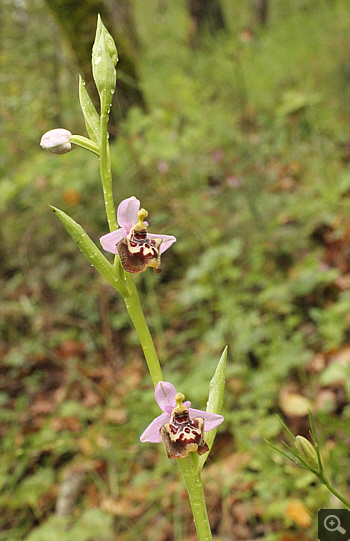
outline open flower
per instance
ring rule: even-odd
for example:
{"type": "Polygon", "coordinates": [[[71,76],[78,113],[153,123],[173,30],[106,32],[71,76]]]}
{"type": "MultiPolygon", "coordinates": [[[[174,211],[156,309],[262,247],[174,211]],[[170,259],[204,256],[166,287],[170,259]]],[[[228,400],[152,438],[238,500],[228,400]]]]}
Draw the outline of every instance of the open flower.
{"type": "Polygon", "coordinates": [[[122,201],[118,207],[117,216],[117,220],[120,228],[100,238],[100,242],[105,250],[115,254],[119,254],[122,266],[127,271],[133,273],[141,273],[149,266],[154,268],[155,272],[161,272],[160,263],[161,254],[170,247],[172,243],[176,241],[175,236],[148,233],[147,230],[148,223],[143,220],[149,215],[144,209],[140,209],[140,201],[133,196],[122,201]]]}
{"type": "Polygon", "coordinates": [[[50,151],[57,154],[63,154],[68,152],[72,150],[70,139],[72,135],[70,131],[62,128],[54,129],[47,132],[42,136],[40,144],[43,149],[50,151]]]}
{"type": "MultiPolygon", "coordinates": [[[[155,392],[155,397],[158,404],[164,413],[163,413],[153,420],[140,437],[141,442],[147,442],[158,443],[162,442],[162,438],[160,432],[162,428],[166,423],[170,423],[172,419],[172,414],[179,404],[178,394],[174,386],[168,382],[159,382],[156,387],[155,392]]],[[[199,417],[204,419],[204,432],[210,431],[217,427],[223,422],[224,418],[222,415],[215,414],[192,408],[190,407],[192,402],[186,401],[180,406],[188,409],[190,421],[191,420],[199,417]]]]}

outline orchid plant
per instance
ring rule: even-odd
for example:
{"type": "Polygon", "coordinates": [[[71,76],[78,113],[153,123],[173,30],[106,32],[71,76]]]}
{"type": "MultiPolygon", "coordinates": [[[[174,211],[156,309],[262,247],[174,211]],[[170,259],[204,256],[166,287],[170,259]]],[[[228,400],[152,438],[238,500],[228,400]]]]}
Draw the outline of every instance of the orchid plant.
{"type": "Polygon", "coordinates": [[[97,30],[92,52],[92,72],[100,99],[100,115],[96,110],[80,77],[79,82],[79,97],[88,136],[73,135],[68,130],[60,128],[48,131],[41,139],[41,146],[45,149],[58,154],[69,152],[76,146],[92,152],[99,157],[101,179],[109,232],[101,237],[100,241],[104,250],[115,255],[113,264],[108,260],[79,224],[60,209],[52,208],[86,258],[117,292],[121,295],[139,338],[155,389],[155,398],[163,413],[151,422],[141,436],[141,442],[164,443],[168,458],[177,460],[187,488],[199,541],[208,541],[212,539],[200,473],[212,447],[217,428],[223,421],[222,411],[225,379],[227,348],[223,352],[210,385],[206,412],[191,408],[191,401],[183,402],[185,396],[169,382],[165,382],[155,347],[143,311],[133,275],[144,272],[151,266],[157,273],[161,272],[161,255],[177,240],[172,235],[148,233],[147,211],[142,208],[139,200],[134,195],[120,202],[116,215],[112,190],[112,177],[107,127],[112,97],[116,87],[116,67],[118,56],[114,41],[98,16],[97,30]]]}

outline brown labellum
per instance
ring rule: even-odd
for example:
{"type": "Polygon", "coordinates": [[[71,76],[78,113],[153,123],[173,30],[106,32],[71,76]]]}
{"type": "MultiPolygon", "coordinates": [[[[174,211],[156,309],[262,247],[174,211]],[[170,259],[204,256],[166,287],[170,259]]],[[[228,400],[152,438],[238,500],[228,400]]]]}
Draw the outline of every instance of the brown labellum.
{"type": "Polygon", "coordinates": [[[153,267],[156,273],[161,273],[161,261],[160,246],[162,242],[162,239],[147,239],[147,229],[143,229],[141,230],[132,230],[130,235],[121,240],[117,245],[117,249],[120,260],[123,267],[127,272],[134,273],[141,273],[145,271],[147,267],[153,267]]]}
{"type": "Polygon", "coordinates": [[[170,423],[165,423],[159,431],[167,452],[168,458],[173,459],[184,458],[188,456],[189,452],[197,452],[200,456],[210,450],[204,439],[204,420],[201,416],[190,420],[188,409],[178,412],[174,409],[173,411],[170,423]]]}

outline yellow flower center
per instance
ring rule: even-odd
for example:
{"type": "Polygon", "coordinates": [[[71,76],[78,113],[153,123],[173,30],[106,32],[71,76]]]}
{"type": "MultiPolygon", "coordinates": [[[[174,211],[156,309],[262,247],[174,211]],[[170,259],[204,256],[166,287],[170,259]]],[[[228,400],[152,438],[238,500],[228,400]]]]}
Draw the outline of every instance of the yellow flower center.
{"type": "Polygon", "coordinates": [[[132,230],[137,231],[144,230],[146,229],[147,231],[147,228],[143,221],[148,215],[148,212],[144,209],[143,208],[138,211],[138,220],[134,226],[133,225],[132,230]]]}
{"type": "Polygon", "coordinates": [[[177,404],[173,411],[175,411],[178,413],[180,413],[184,411],[187,411],[187,407],[185,405],[181,404],[185,397],[182,393],[177,393],[175,397],[176,404],[177,404]]]}

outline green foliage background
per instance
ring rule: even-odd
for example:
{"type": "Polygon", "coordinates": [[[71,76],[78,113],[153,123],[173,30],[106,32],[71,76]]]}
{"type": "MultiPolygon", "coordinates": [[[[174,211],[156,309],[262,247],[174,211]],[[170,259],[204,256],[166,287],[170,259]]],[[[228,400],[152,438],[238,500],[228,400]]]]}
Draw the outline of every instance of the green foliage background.
{"type": "MultiPolygon", "coordinates": [[[[308,435],[305,403],[316,413],[324,457],[331,478],[341,491],[349,493],[350,259],[350,141],[349,137],[350,89],[350,14],[347,0],[271,0],[267,27],[251,27],[251,2],[222,0],[229,31],[204,38],[200,48],[190,47],[191,24],[183,2],[133,0],[136,29],[142,44],[138,66],[147,112],[134,106],[119,124],[111,147],[116,202],[135,194],[149,212],[150,231],[177,235],[177,244],[164,254],[162,275],[148,273],[136,278],[166,376],[198,408],[205,408],[209,383],[222,349],[229,344],[225,421],[203,474],[213,532],[224,539],[281,539],[285,535],[315,539],[317,508],[337,505],[309,474],[285,463],[264,444],[263,437],[279,442],[281,429],[274,414],[284,414],[292,432],[308,435]],[[302,501],[314,519],[307,529],[288,515],[287,508],[295,499],[302,501]],[[291,397],[298,397],[295,408],[291,410],[291,397]]],[[[187,500],[174,465],[166,459],[160,446],[140,444],[139,436],[158,411],[140,348],[119,298],[90,268],[47,206],[52,203],[78,220],[95,241],[107,231],[96,159],[78,149],[64,156],[49,156],[37,146],[44,131],[59,126],[84,135],[83,119],[78,107],[78,77],[73,63],[53,21],[40,1],[16,3],[2,1],[1,67],[2,76],[0,186],[1,229],[0,454],[0,541],[76,540],[194,540],[187,500]],[[84,471],[84,483],[70,518],[55,516],[55,504],[65,476],[71,471],[84,471]]]]}

